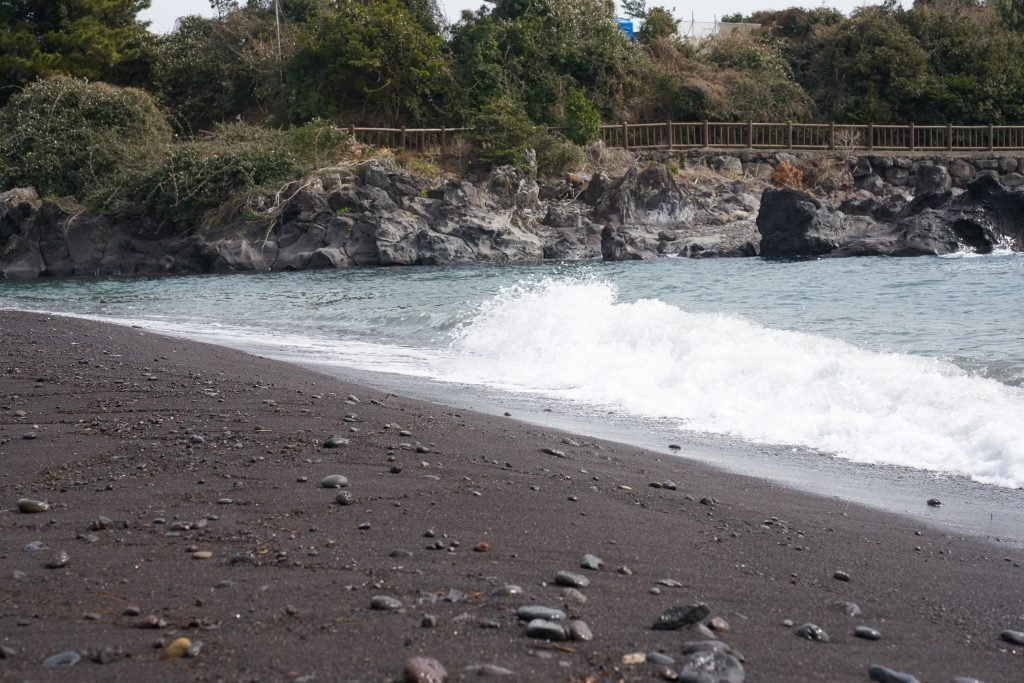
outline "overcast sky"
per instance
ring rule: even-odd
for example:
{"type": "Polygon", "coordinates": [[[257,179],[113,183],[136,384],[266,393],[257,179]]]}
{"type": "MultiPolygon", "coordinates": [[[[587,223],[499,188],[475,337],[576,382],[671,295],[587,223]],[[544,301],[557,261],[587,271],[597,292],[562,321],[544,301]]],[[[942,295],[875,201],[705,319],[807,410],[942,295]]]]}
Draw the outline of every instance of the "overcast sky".
{"type": "MultiPolygon", "coordinates": [[[[852,9],[865,4],[880,4],[880,0],[869,2],[861,0],[829,0],[825,2],[809,2],[798,0],[719,0],[710,8],[702,8],[693,0],[648,0],[648,6],[664,6],[670,8],[677,19],[711,21],[721,16],[738,12],[749,14],[756,10],[783,9],[794,6],[808,7],[825,6],[834,7],[848,14],[852,9]]],[[[139,16],[152,22],[151,30],[163,33],[173,30],[177,17],[191,14],[214,15],[208,0],[152,0],[152,8],[139,16]]],[[[438,0],[438,4],[445,12],[451,21],[457,21],[464,9],[475,9],[484,4],[479,0],[438,0]]],[[[280,0],[283,4],[288,0],[280,0]]]]}

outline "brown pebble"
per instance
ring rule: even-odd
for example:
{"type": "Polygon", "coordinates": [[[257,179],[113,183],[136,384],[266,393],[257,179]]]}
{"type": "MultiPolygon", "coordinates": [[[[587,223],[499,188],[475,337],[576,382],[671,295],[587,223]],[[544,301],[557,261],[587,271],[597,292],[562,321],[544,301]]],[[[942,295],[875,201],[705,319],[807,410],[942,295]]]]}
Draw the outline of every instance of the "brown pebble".
{"type": "Polygon", "coordinates": [[[443,665],[435,659],[426,657],[415,657],[407,660],[404,670],[404,679],[406,683],[442,683],[446,680],[447,672],[443,665]]]}
{"type": "Polygon", "coordinates": [[[709,620],[708,625],[712,630],[722,632],[729,631],[731,627],[728,622],[724,619],[720,617],[714,617],[709,620]]]}
{"type": "Polygon", "coordinates": [[[188,638],[181,637],[170,643],[161,653],[160,658],[161,660],[181,658],[185,656],[192,644],[188,638]]]}
{"type": "Polygon", "coordinates": [[[480,542],[473,546],[472,550],[476,552],[486,552],[490,551],[491,547],[489,543],[485,542],[480,542]]]}

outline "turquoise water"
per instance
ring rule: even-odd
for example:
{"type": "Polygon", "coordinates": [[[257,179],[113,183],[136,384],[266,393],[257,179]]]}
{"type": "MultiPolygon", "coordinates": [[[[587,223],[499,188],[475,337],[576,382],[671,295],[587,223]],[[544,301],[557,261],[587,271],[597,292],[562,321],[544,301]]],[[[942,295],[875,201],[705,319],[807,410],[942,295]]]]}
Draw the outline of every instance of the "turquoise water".
{"type": "Polygon", "coordinates": [[[715,435],[750,444],[783,445],[855,462],[967,477],[1010,489],[1024,485],[1024,309],[1018,292],[1024,281],[1024,257],[1003,254],[984,257],[895,259],[871,258],[790,262],[665,259],[647,263],[342,270],[247,275],[0,281],[0,307],[88,316],[122,322],[344,372],[383,373],[393,385],[415,380],[424,393],[440,401],[477,390],[481,396],[544,399],[578,420],[614,412],[621,429],[653,422],[684,434],[715,435]]]}

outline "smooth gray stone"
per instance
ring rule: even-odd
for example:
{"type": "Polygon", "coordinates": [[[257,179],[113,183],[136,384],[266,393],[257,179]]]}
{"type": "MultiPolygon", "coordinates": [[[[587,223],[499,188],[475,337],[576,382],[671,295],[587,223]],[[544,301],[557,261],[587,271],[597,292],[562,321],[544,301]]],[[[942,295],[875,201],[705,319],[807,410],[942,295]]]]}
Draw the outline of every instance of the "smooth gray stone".
{"type": "Polygon", "coordinates": [[[881,637],[881,633],[875,629],[865,626],[856,626],[854,633],[856,637],[868,640],[875,641],[879,640],[881,637]]]}
{"type": "Polygon", "coordinates": [[[686,683],[745,683],[745,673],[743,665],[735,656],[722,652],[704,651],[694,653],[686,656],[683,661],[683,665],[679,672],[679,681],[686,683]]]}
{"type": "Polygon", "coordinates": [[[48,657],[42,662],[42,667],[50,669],[61,668],[75,666],[81,659],[81,655],[75,651],[67,651],[55,654],[48,657]]]}
{"type": "Polygon", "coordinates": [[[603,560],[595,555],[589,553],[584,555],[580,562],[580,567],[584,569],[593,570],[599,570],[603,568],[604,564],[603,560]]]}
{"type": "Polygon", "coordinates": [[[523,594],[524,590],[520,586],[513,584],[508,584],[495,588],[490,593],[490,597],[509,597],[523,594]]]}
{"type": "Polygon", "coordinates": [[[849,617],[855,617],[861,615],[861,609],[856,603],[839,601],[832,603],[834,607],[849,617]]]}
{"type": "Polygon", "coordinates": [[[24,546],[23,549],[26,552],[37,552],[47,550],[50,548],[43,541],[37,540],[29,543],[24,546]]]}
{"type": "Polygon", "coordinates": [[[917,678],[909,674],[893,670],[883,666],[875,665],[870,667],[869,672],[870,679],[879,683],[921,683],[917,678]]]}
{"type": "Polygon", "coordinates": [[[798,636],[805,639],[818,642],[830,642],[830,638],[826,632],[820,627],[812,623],[806,623],[798,628],[795,633],[798,636]]]}
{"type": "Polygon", "coordinates": [[[541,638],[553,641],[564,641],[568,636],[566,628],[562,624],[539,618],[529,621],[526,628],[526,635],[533,638],[541,638]]]}
{"type": "Polygon", "coordinates": [[[566,615],[563,611],[553,608],[536,605],[527,605],[518,608],[516,613],[518,618],[523,621],[542,620],[554,621],[565,619],[566,615]]]}
{"type": "Polygon", "coordinates": [[[50,505],[46,502],[28,498],[23,498],[18,500],[17,504],[19,512],[28,514],[45,512],[50,510],[50,505]]]}
{"type": "Polygon", "coordinates": [[[323,488],[340,488],[348,486],[348,479],[343,475],[337,474],[333,474],[324,477],[319,484],[323,488]]]}
{"type": "Polygon", "coordinates": [[[393,611],[401,609],[403,605],[401,601],[391,596],[381,595],[371,597],[371,609],[376,610],[389,611],[393,611]]]}
{"type": "Polygon", "coordinates": [[[590,579],[582,575],[567,571],[560,571],[556,573],[555,580],[556,585],[574,588],[582,588],[590,585],[590,579]]]}
{"type": "Polygon", "coordinates": [[[338,505],[347,506],[352,505],[354,501],[354,497],[351,491],[347,490],[341,490],[336,494],[335,501],[338,505]]]}
{"type": "Polygon", "coordinates": [[[581,641],[585,642],[593,640],[593,633],[587,624],[581,620],[574,620],[569,622],[567,630],[570,639],[576,641],[581,641]]]}
{"type": "Polygon", "coordinates": [[[721,640],[713,639],[714,640],[692,641],[684,642],[682,652],[685,655],[693,654],[699,652],[720,652],[734,656],[741,662],[745,661],[744,655],[721,640]]]}
{"type": "Polygon", "coordinates": [[[1000,637],[1006,642],[1017,645],[1024,645],[1024,632],[1007,629],[1001,632],[1000,637]]]}
{"type": "Polygon", "coordinates": [[[332,436],[325,440],[323,444],[323,448],[338,448],[349,445],[349,440],[345,438],[338,436],[332,436]]]}
{"type": "Polygon", "coordinates": [[[560,458],[565,458],[566,456],[564,452],[560,450],[552,448],[544,448],[541,452],[560,458]]]}
{"type": "Polygon", "coordinates": [[[700,622],[710,614],[710,608],[704,603],[691,604],[671,607],[662,612],[658,617],[652,628],[656,630],[676,630],[700,622]]]}
{"type": "Polygon", "coordinates": [[[63,568],[70,563],[70,555],[65,551],[61,550],[54,555],[46,564],[46,568],[53,569],[63,568]]]}
{"type": "Polygon", "coordinates": [[[963,677],[959,676],[955,677],[951,680],[951,683],[984,683],[979,679],[971,677],[963,677]]]}
{"type": "Polygon", "coordinates": [[[672,657],[660,652],[650,652],[646,654],[646,662],[658,666],[666,666],[670,667],[675,665],[675,659],[672,657]]]}

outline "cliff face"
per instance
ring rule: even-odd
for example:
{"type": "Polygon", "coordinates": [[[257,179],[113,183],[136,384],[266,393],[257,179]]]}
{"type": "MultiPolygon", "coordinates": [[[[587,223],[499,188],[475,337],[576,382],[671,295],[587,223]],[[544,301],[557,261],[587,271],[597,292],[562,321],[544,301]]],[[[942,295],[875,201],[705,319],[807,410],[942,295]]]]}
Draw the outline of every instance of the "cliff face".
{"type": "Polygon", "coordinates": [[[583,259],[628,260],[658,257],[783,256],[886,254],[895,255],[939,254],[966,248],[985,252],[997,244],[1023,250],[1020,160],[910,160],[876,157],[842,160],[804,159],[811,193],[771,190],[765,180],[778,161],[800,161],[787,154],[757,153],[709,157],[691,154],[682,157],[650,159],[618,176],[573,174],[541,185],[530,175],[506,166],[484,178],[464,177],[436,183],[409,173],[389,159],[376,159],[351,169],[328,172],[292,185],[264,203],[270,207],[258,220],[239,221],[206,229],[182,230],[153,221],[116,219],[81,209],[72,199],[42,199],[29,187],[0,193],[0,276],[10,278],[49,276],[218,272],[583,259]]]}

